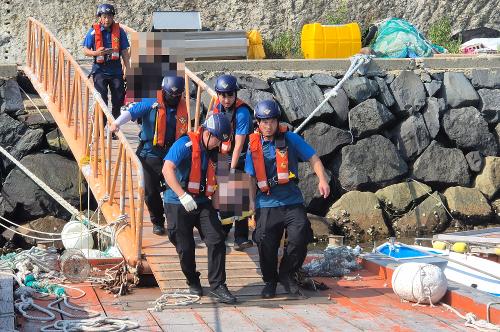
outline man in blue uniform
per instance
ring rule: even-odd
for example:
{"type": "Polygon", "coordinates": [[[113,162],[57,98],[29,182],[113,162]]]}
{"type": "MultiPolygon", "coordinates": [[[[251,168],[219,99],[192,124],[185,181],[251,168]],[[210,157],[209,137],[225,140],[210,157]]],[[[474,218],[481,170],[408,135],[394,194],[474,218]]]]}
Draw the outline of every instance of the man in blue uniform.
{"type": "Polygon", "coordinates": [[[311,226],[306,214],[303,197],[297,183],[298,161],[309,161],[319,180],[318,190],[325,199],[330,193],[330,189],[323,165],[313,149],[298,135],[280,126],[278,120],[281,114],[278,104],[272,100],[265,100],[256,104],[255,115],[258,125],[258,131],[250,135],[249,150],[246,157],[245,171],[257,180],[257,192],[255,201],[256,215],[256,223],[255,238],[259,252],[260,265],[265,286],[262,292],[262,298],[271,298],[275,296],[278,281],[282,284],[287,292],[292,295],[300,294],[294,275],[302,265],[307,253],[307,245],[312,239],[312,233],[311,226]],[[287,242],[278,271],[278,250],[284,230],[286,230],[287,242]]]}
{"type": "Polygon", "coordinates": [[[161,193],[164,182],[162,171],[164,157],[175,140],[186,134],[187,130],[187,120],[186,101],[182,95],[185,87],[184,78],[176,76],[165,76],[162,81],[162,89],[157,92],[157,98],[145,98],[140,102],[131,104],[113,123],[110,127],[111,132],[116,132],[120,126],[131,120],[141,119],[142,126],[140,134],[140,144],[137,150],[137,154],[143,166],[145,191],[145,202],[150,214],[153,225],[153,234],[162,235],[166,232],[164,227],[165,219],[161,193]]]}
{"type": "Polygon", "coordinates": [[[167,218],[167,231],[170,241],[175,245],[180,261],[181,268],[186,278],[191,293],[202,296],[203,292],[199,278],[200,274],[196,271],[195,254],[195,244],[193,236],[193,228],[197,227],[207,247],[208,255],[208,279],[210,286],[210,295],[223,303],[235,303],[236,299],[229,291],[226,286],[225,260],[226,252],[224,240],[225,235],[216,212],[208,198],[215,192],[216,182],[215,170],[217,163],[217,158],[221,142],[228,139],[231,131],[230,123],[223,114],[212,114],[197,132],[192,132],[176,141],[166,156],[163,168],[163,173],[169,187],[164,196],[165,210],[167,218]]]}
{"type": "Polygon", "coordinates": [[[88,32],[83,42],[84,55],[94,58],[94,63],[92,69],[93,80],[95,89],[99,92],[105,104],[108,104],[108,87],[110,91],[112,102],[112,113],[115,118],[120,115],[120,109],[124,102],[125,94],[125,88],[124,83],[126,76],[126,72],[129,66],[129,43],[125,31],[113,20],[116,13],[115,8],[109,4],[100,4],[97,10],[97,16],[99,19],[99,23],[95,24],[88,32]],[[121,60],[123,60],[123,66],[121,60]]]}
{"type": "MultiPolygon", "coordinates": [[[[222,75],[217,78],[215,88],[218,98],[212,113],[222,113],[226,115],[231,122],[232,131],[230,140],[222,144],[221,150],[224,155],[228,157],[229,169],[233,174],[236,170],[243,171],[244,169],[245,157],[248,146],[248,135],[252,132],[253,124],[249,106],[236,96],[239,89],[237,82],[237,78],[231,75],[222,75]]],[[[250,239],[249,241],[248,219],[247,218],[235,222],[235,230],[234,234],[235,240],[235,250],[243,250],[254,245],[250,239]]],[[[220,212],[221,218],[224,219],[232,216],[232,213],[220,212]]],[[[231,231],[232,224],[223,227],[227,235],[231,231]]]]}

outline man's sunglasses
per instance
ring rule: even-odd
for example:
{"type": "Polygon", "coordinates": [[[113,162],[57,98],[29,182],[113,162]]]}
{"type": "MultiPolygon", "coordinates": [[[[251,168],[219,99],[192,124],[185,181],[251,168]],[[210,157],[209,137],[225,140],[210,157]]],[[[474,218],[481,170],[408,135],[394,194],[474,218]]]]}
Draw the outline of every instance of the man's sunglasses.
{"type": "Polygon", "coordinates": [[[233,92],[221,92],[217,94],[220,96],[227,97],[232,97],[236,94],[233,92]]]}

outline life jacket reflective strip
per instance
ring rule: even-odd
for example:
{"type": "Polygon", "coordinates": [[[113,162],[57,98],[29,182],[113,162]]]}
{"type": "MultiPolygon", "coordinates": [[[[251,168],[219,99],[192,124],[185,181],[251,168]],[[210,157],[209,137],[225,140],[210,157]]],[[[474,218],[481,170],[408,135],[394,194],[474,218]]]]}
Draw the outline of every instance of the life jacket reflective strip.
{"type": "MultiPolygon", "coordinates": [[[[155,123],[155,130],[153,138],[153,145],[156,146],[164,147],[166,142],[167,124],[167,117],[165,103],[164,105],[162,90],[157,90],[157,104],[158,104],[155,123]]],[[[182,97],[179,102],[176,113],[176,129],[175,138],[176,140],[187,132],[188,119],[186,105],[186,101],[184,97],[182,97]]]]}
{"type": "MultiPolygon", "coordinates": [[[[196,195],[200,193],[201,180],[202,166],[202,161],[200,141],[201,135],[201,129],[196,132],[189,132],[188,135],[190,139],[191,143],[192,152],[191,161],[191,166],[188,183],[187,190],[191,193],[196,195]]],[[[208,164],[205,193],[205,196],[209,197],[215,192],[217,183],[216,180],[216,164],[209,159],[208,164]]]]}
{"type": "MultiPolygon", "coordinates": [[[[261,133],[257,131],[257,132],[250,134],[249,141],[249,150],[250,148],[253,163],[257,180],[257,185],[262,192],[269,193],[270,187],[266,173],[265,162],[261,139],[261,133]]],[[[281,147],[276,146],[276,162],[277,180],[278,184],[284,184],[288,183],[290,178],[288,164],[288,149],[285,145],[281,147]]],[[[279,132],[281,136],[289,129],[284,125],[279,125],[279,132]]],[[[284,137],[279,139],[285,140],[284,137]]]]}
{"type": "MultiPolygon", "coordinates": [[[[119,24],[115,22],[111,27],[111,34],[112,48],[113,50],[111,56],[111,60],[120,60],[120,29],[119,24]]],[[[95,49],[97,50],[102,47],[104,47],[104,45],[101,28],[100,24],[97,23],[93,25],[94,31],[95,45],[95,49]]],[[[105,63],[105,57],[103,56],[96,56],[96,63],[105,63]]]]}
{"type": "MultiPolygon", "coordinates": [[[[232,115],[231,124],[231,133],[230,138],[226,141],[221,142],[221,146],[220,150],[222,154],[227,154],[231,151],[232,145],[232,141],[234,138],[234,133],[236,125],[235,122],[236,112],[239,107],[243,106],[247,106],[247,104],[240,99],[237,98],[235,102],[234,110],[232,115]]],[[[217,98],[217,100],[214,105],[213,114],[216,114],[220,112],[219,108],[220,102],[217,98]]]]}

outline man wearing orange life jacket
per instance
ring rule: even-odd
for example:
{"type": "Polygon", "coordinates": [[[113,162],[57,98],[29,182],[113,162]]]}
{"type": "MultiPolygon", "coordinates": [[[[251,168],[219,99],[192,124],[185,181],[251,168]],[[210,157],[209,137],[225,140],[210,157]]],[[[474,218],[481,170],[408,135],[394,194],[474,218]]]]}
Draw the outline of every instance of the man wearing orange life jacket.
{"type": "Polygon", "coordinates": [[[145,191],[145,202],[150,214],[153,225],[153,234],[162,235],[166,232],[164,227],[165,221],[161,192],[165,190],[161,184],[165,182],[162,173],[163,159],[175,140],[187,134],[188,120],[186,106],[186,101],[183,95],[185,87],[184,78],[176,76],[164,76],[162,83],[162,89],[158,90],[156,98],[145,98],[140,102],[131,104],[113,123],[110,127],[111,132],[115,132],[125,123],[131,120],[142,120],[140,136],[140,144],[137,150],[137,154],[143,166],[145,191]]]}
{"type": "Polygon", "coordinates": [[[312,147],[307,144],[300,136],[279,126],[278,120],[281,114],[278,104],[273,100],[265,100],[256,104],[255,115],[258,125],[258,131],[250,135],[249,149],[246,158],[245,171],[256,179],[257,184],[255,201],[256,215],[256,229],[254,235],[258,246],[260,265],[265,286],[262,292],[262,298],[271,298],[275,296],[278,280],[291,295],[301,295],[293,276],[302,265],[307,253],[307,245],[312,239],[312,232],[310,223],[307,217],[302,194],[297,184],[298,162],[303,161],[309,161],[319,180],[318,189],[321,195],[326,199],[330,193],[330,189],[323,165],[312,147]],[[278,270],[278,250],[284,229],[287,234],[287,244],[278,270]]]}
{"type": "Polygon", "coordinates": [[[192,133],[177,140],[170,149],[165,158],[163,173],[169,187],[163,196],[165,212],[167,217],[167,233],[170,240],[175,246],[179,256],[181,268],[186,278],[190,293],[201,296],[203,292],[200,281],[200,273],[196,271],[195,252],[195,244],[193,236],[193,228],[197,227],[207,247],[208,255],[208,279],[210,286],[210,296],[216,298],[219,302],[232,303],[236,302],[236,298],[230,293],[226,286],[225,263],[226,250],[224,240],[225,236],[221,224],[209,198],[215,190],[216,183],[215,172],[219,150],[222,141],[226,141],[229,137],[231,129],[229,120],[223,114],[213,114],[204,123],[198,132],[192,133]]]}
{"type": "MultiPolygon", "coordinates": [[[[232,131],[230,139],[222,143],[221,152],[228,157],[228,166],[231,172],[240,171],[244,170],[245,157],[248,146],[248,135],[252,132],[253,124],[250,111],[250,107],[241,100],[237,98],[237,92],[239,89],[237,82],[237,78],[231,75],[222,75],[217,78],[215,88],[218,98],[213,109],[213,113],[224,113],[231,122],[232,131]]],[[[248,219],[244,219],[235,222],[234,238],[235,250],[243,250],[254,245],[250,239],[249,241],[248,219]]],[[[228,218],[234,215],[228,212],[219,212],[222,219],[228,218]]],[[[231,231],[232,224],[223,227],[227,235],[231,231]]]]}
{"type": "Polygon", "coordinates": [[[97,10],[98,23],[94,24],[85,37],[83,44],[85,56],[94,57],[94,63],[91,71],[93,78],[94,86],[99,93],[106,104],[108,103],[108,87],[110,91],[112,102],[112,113],[115,118],[120,115],[120,109],[124,102],[125,94],[125,87],[124,83],[126,76],[126,72],[129,67],[129,43],[125,31],[113,20],[116,13],[115,8],[109,4],[100,4],[97,10]],[[123,67],[120,59],[120,57],[123,61],[123,67]]]}

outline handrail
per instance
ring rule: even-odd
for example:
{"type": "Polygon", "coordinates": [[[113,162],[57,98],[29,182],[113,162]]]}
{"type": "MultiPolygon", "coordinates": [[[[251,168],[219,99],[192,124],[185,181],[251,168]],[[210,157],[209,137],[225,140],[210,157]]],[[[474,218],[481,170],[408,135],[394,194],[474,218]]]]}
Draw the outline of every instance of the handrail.
{"type": "MultiPolygon", "coordinates": [[[[201,104],[201,96],[204,91],[210,96],[210,102],[207,109],[208,113],[210,113],[214,104],[217,99],[217,95],[215,91],[211,88],[197,76],[186,67],[185,68],[185,80],[186,88],[185,86],[186,95],[189,95],[189,80],[192,80],[197,88],[195,108],[195,115],[193,131],[197,131],[199,125],[201,104]]],[[[191,130],[190,105],[189,98],[186,98],[186,105],[189,117],[188,118],[188,131],[192,131],[191,130]]]]}
{"type": "Polygon", "coordinates": [[[105,119],[109,122],[114,120],[107,106],[94,88],[92,83],[72,56],[46,27],[40,22],[30,17],[28,21],[27,55],[26,64],[23,69],[46,104],[58,126],[66,139],[95,197],[102,205],[102,211],[107,221],[112,222],[124,215],[128,215],[128,220],[122,231],[125,235],[118,238],[118,244],[123,252],[127,252],[126,257],[128,263],[134,266],[141,262],[144,201],[144,182],[142,165],[122,132],[117,132],[118,140],[113,140],[111,136],[105,134],[105,119]],[[117,150],[118,158],[113,158],[112,150],[117,150]],[[132,242],[134,248],[130,248],[132,242]]]}

